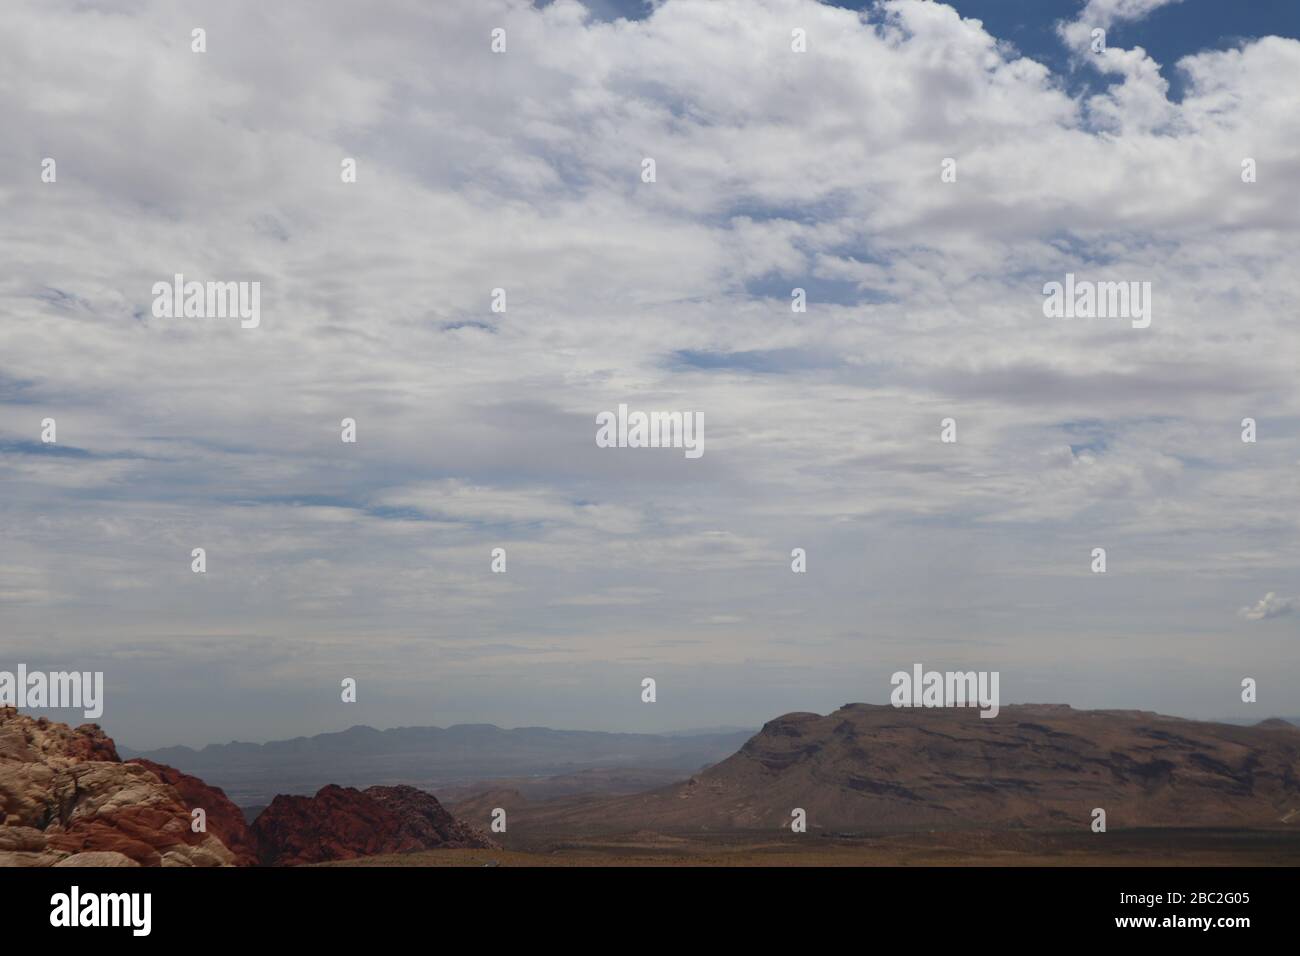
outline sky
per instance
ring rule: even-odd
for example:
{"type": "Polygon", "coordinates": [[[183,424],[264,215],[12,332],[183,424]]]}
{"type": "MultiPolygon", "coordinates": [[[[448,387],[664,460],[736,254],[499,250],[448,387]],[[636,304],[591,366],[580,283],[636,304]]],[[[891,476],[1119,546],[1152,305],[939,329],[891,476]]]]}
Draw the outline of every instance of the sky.
{"type": "Polygon", "coordinates": [[[1300,14],[1294,2],[893,0],[855,9],[803,0],[530,3],[495,0],[354,3],[19,0],[4,5],[0,59],[0,669],[103,671],[105,729],[129,748],[280,738],[348,728],[473,722],[646,732],[759,724],[784,713],[888,700],[895,670],[998,670],[1002,700],[1249,719],[1300,713],[1300,260],[1300,14]],[[179,273],[192,280],[260,282],[261,322],[155,315],[153,285],[179,273]],[[618,407],[702,414],[705,450],[597,447],[596,416],[618,407]],[[1043,287],[1070,274],[1087,281],[1150,283],[1151,321],[1047,317],[1043,287]],[[1258,680],[1258,703],[1240,700],[1245,677],[1258,680]],[[491,571],[491,549],[506,549],[506,573],[491,571]],[[342,419],[357,421],[357,442],[341,442],[342,419]],[[792,572],[792,548],[807,552],[807,573],[792,572]]]}

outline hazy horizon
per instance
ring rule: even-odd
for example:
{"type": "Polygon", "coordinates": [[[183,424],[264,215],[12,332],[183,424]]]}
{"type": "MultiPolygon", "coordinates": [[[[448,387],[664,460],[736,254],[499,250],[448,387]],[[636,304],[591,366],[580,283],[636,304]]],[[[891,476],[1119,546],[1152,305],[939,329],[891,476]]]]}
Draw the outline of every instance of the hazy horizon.
{"type": "MultiPolygon", "coordinates": [[[[878,706],[887,706],[887,701],[845,701],[837,705],[820,710],[795,709],[773,714],[769,717],[751,724],[723,724],[707,726],[688,726],[660,729],[625,729],[590,726],[555,726],[533,723],[503,724],[489,720],[459,720],[442,723],[397,723],[383,726],[362,722],[310,731],[252,738],[236,738],[195,741],[178,740],[142,745],[125,738],[115,738],[115,744],[136,752],[156,751],[177,747],[186,747],[198,751],[212,745],[220,746],[237,743],[258,745],[326,734],[344,733],[357,727],[364,727],[382,732],[397,729],[435,727],[446,729],[457,726],[493,726],[506,731],[538,728],[563,732],[631,733],[658,735],[700,735],[742,732],[758,732],[765,723],[790,713],[807,712],[825,715],[849,704],[863,703],[878,706]]],[[[1166,713],[1161,716],[1203,721],[1252,724],[1278,718],[1295,722],[1300,716],[1281,713],[1258,717],[1199,717],[1166,713]]],[[[76,726],[83,721],[54,710],[37,708],[22,711],[34,717],[46,717],[76,726]]],[[[1063,704],[1059,701],[1003,701],[1002,707],[1063,704]]],[[[1145,707],[1082,708],[1067,704],[1076,710],[1105,710],[1142,711],[1145,707]]]]}

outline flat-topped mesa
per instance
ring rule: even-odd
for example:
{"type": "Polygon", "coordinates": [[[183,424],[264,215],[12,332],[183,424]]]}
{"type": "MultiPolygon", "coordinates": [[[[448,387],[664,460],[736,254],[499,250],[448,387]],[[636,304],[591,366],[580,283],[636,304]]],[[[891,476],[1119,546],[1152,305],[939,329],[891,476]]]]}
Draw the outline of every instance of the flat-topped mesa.
{"type": "Polygon", "coordinates": [[[1141,827],[1279,827],[1300,816],[1300,729],[1282,720],[1244,726],[1189,720],[1138,711],[1086,711],[1062,705],[1008,705],[992,720],[972,708],[907,708],[851,703],[825,716],[796,711],[770,721],[732,756],[696,774],[687,782],[649,793],[613,798],[582,807],[582,816],[607,828],[649,828],[660,832],[739,829],[787,830],[796,807],[805,810],[808,832],[1035,828],[1089,830],[1094,808],[1105,808],[1110,829],[1141,827]]]}

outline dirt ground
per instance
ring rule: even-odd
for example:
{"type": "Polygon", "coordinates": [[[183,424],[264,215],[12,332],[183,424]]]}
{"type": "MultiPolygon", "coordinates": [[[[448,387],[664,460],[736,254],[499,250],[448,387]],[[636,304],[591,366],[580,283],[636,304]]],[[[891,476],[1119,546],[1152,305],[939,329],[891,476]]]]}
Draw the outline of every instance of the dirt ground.
{"type": "Polygon", "coordinates": [[[1300,832],[1289,830],[1215,830],[1151,829],[1102,833],[1016,832],[938,832],[868,835],[777,835],[741,832],[725,834],[663,834],[642,832],[594,837],[527,841],[512,838],[509,849],[439,850],[381,856],[322,864],[331,866],[788,866],[1300,866],[1300,832]]]}

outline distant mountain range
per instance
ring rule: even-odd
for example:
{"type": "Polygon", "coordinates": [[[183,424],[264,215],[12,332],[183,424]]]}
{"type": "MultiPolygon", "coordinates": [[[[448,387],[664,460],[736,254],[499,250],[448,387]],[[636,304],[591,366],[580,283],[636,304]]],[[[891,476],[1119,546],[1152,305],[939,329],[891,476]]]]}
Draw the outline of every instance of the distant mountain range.
{"type": "Polygon", "coordinates": [[[139,752],[121,746],[118,751],[126,758],[141,757],[189,773],[223,789],[240,806],[267,804],[277,794],[312,794],[328,783],[363,788],[375,785],[409,784],[428,790],[462,787],[483,780],[561,776],[596,770],[634,769],[654,773],[661,783],[668,771],[684,777],[735,752],[754,734],[752,730],[658,735],[555,730],[537,727],[506,729],[486,724],[466,724],[447,727],[407,727],[382,730],[360,725],[341,732],[257,744],[236,742],[210,745],[198,750],[182,746],[139,752]]]}

